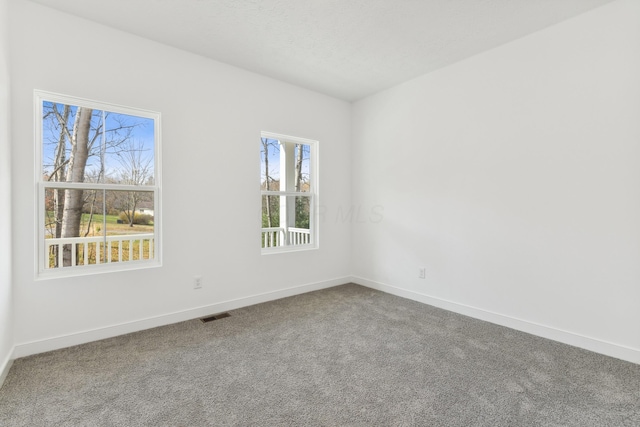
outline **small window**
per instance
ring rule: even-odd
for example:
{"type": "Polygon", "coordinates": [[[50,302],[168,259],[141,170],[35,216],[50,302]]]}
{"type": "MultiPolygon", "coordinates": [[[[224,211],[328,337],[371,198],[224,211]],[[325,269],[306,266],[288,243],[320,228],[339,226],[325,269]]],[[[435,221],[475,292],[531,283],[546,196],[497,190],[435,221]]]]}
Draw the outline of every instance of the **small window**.
{"type": "Polygon", "coordinates": [[[106,104],[72,97],[36,91],[36,139],[38,195],[38,277],[54,277],[156,266],[160,265],[159,211],[160,207],[160,176],[159,171],[160,117],[158,113],[106,104]]]}
{"type": "Polygon", "coordinates": [[[317,227],[315,211],[317,204],[317,141],[263,132],[261,136],[261,192],[262,214],[261,245],[263,253],[268,253],[317,248],[317,227]]]}

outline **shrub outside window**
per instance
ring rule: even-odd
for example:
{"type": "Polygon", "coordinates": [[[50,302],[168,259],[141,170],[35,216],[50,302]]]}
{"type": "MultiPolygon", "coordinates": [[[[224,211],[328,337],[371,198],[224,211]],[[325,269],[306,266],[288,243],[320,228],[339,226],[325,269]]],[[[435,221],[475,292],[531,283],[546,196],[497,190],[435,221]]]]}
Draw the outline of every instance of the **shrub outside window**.
{"type": "Polygon", "coordinates": [[[36,138],[38,258],[37,278],[54,277],[158,266],[161,262],[160,231],[160,174],[159,168],[160,138],[160,113],[124,107],[36,90],[36,138]]]}

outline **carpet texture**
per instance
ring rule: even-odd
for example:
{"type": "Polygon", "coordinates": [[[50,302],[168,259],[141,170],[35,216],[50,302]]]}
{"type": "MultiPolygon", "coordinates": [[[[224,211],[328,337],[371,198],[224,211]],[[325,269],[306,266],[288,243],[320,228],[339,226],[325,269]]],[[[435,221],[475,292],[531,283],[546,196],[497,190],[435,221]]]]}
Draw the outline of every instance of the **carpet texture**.
{"type": "Polygon", "coordinates": [[[640,426],[640,365],[629,363],[351,284],[230,311],[231,317],[207,323],[194,320],[15,360],[0,393],[0,426],[459,426],[640,426]]]}

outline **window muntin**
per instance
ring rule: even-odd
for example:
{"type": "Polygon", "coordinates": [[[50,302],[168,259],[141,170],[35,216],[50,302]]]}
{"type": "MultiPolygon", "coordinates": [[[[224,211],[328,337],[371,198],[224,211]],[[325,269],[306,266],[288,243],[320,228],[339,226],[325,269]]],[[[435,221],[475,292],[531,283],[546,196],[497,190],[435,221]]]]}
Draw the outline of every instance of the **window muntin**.
{"type": "Polygon", "coordinates": [[[37,197],[38,213],[38,277],[51,277],[156,266],[160,264],[159,211],[160,203],[159,170],[160,114],[44,92],[36,91],[36,152],[38,191],[37,197]]]}
{"type": "Polygon", "coordinates": [[[261,178],[262,232],[261,245],[263,253],[267,253],[317,248],[317,226],[314,208],[317,204],[317,141],[263,132],[261,136],[261,178]]]}

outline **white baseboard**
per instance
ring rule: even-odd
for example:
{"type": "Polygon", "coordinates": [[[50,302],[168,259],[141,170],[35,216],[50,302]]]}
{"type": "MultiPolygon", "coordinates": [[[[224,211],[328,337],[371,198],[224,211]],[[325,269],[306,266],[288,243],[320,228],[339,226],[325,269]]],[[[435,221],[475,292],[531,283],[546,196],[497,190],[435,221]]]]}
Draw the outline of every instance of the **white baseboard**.
{"type": "Polygon", "coordinates": [[[1,388],[6,378],[13,363],[13,357],[14,351],[13,348],[6,357],[0,364],[0,388],[1,388]]]}
{"type": "Polygon", "coordinates": [[[29,342],[15,345],[13,358],[18,358],[77,345],[156,327],[193,319],[205,316],[300,294],[341,285],[349,282],[351,277],[343,277],[325,281],[307,284],[265,293],[250,296],[163,315],[86,331],[29,342]]]}
{"type": "Polygon", "coordinates": [[[551,327],[469,306],[389,285],[355,276],[351,278],[351,282],[374,289],[430,305],[464,315],[524,332],[563,343],[637,364],[640,364],[640,350],[588,337],[551,327]]]}

